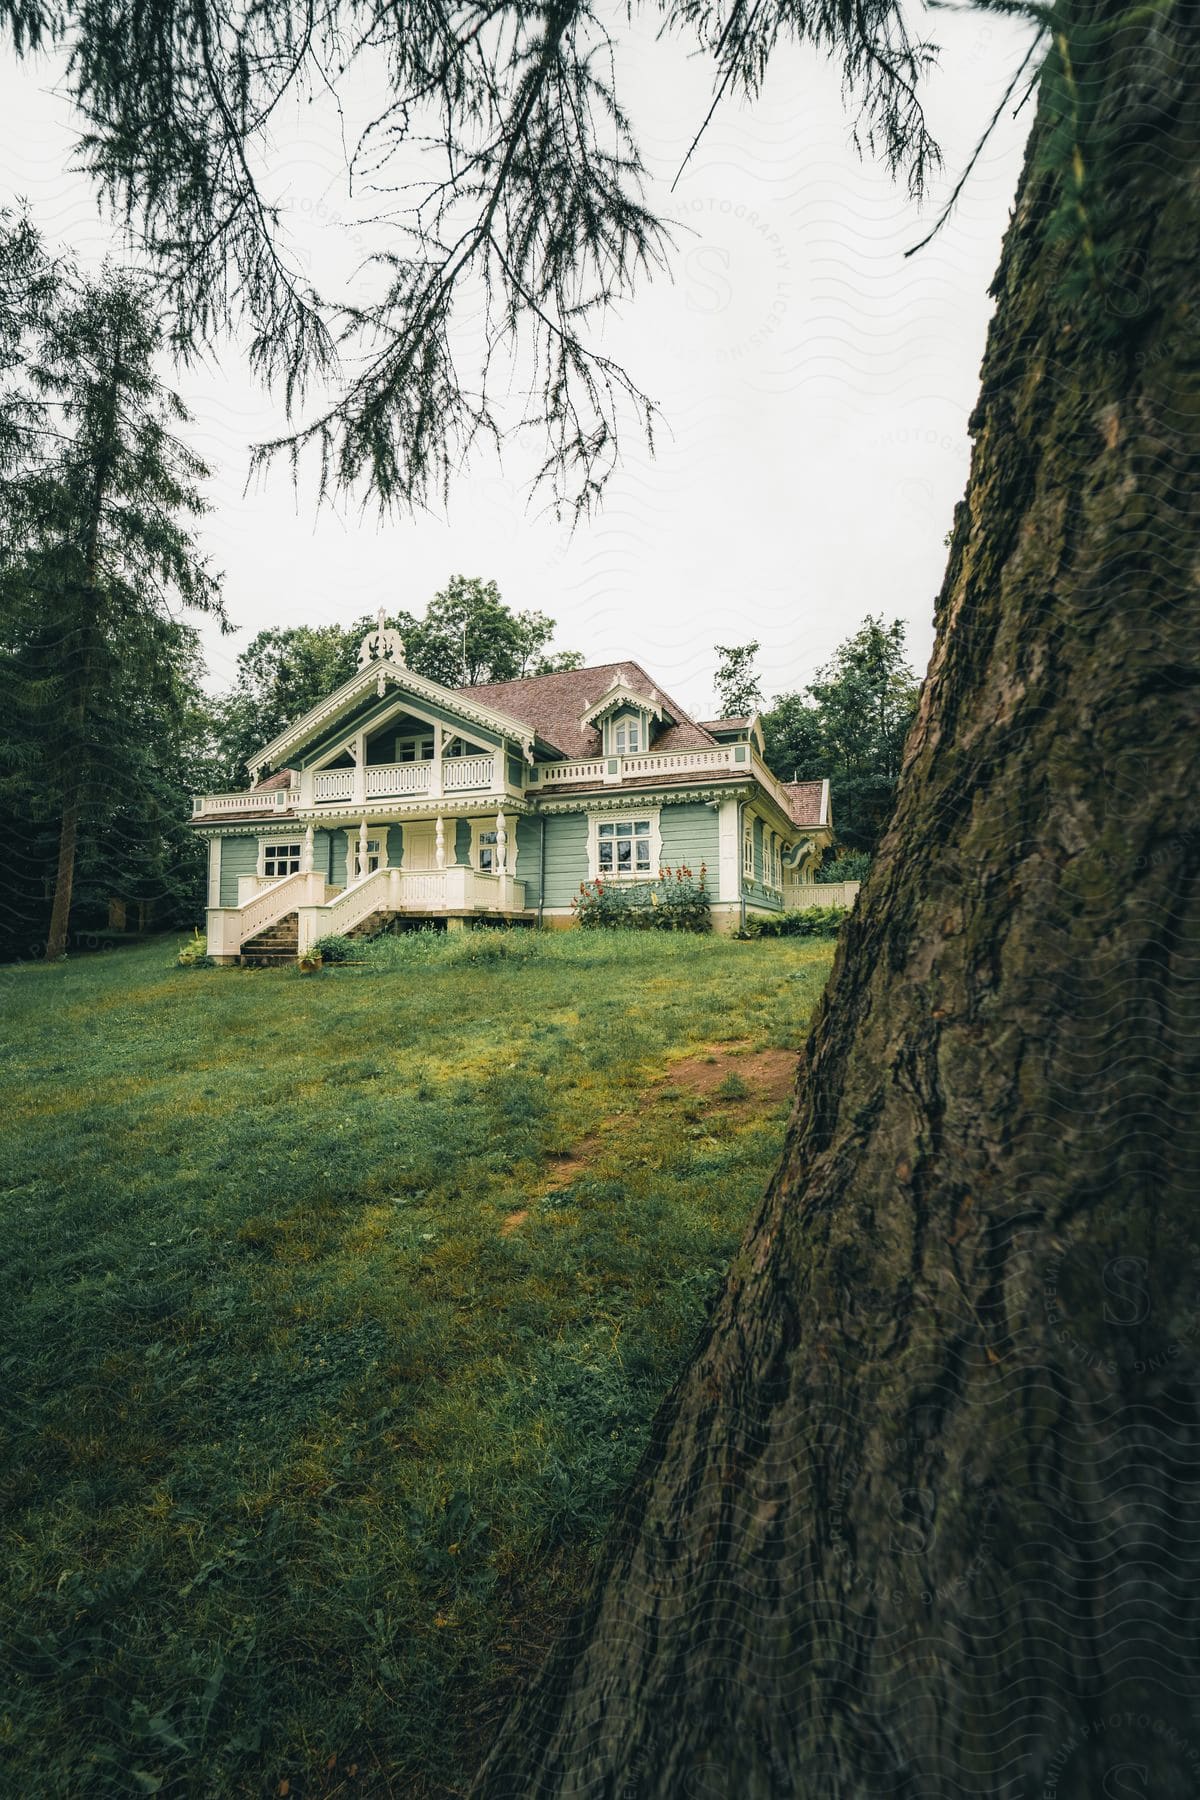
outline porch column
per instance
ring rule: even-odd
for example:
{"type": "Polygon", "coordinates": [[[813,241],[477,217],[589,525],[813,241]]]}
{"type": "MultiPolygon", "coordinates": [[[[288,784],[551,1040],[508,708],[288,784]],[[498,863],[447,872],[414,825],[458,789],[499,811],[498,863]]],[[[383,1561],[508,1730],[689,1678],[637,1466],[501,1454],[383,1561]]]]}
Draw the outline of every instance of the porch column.
{"type": "Polygon", "coordinates": [[[358,854],[356,874],[360,877],[366,874],[368,863],[368,830],[367,821],[364,815],[361,822],[358,839],[358,854]]]}
{"type": "Polygon", "coordinates": [[[356,736],[350,749],[354,760],[353,798],[356,803],[361,804],[365,801],[366,761],[365,734],[360,731],[356,736]]]}
{"type": "Polygon", "coordinates": [[[435,833],[435,865],[438,871],[443,871],[446,865],[444,820],[440,812],[436,818],[435,833]]]}
{"type": "Polygon", "coordinates": [[[504,812],[501,808],[496,815],[496,873],[502,877],[507,873],[507,842],[506,819],[504,812]]]}
{"type": "Polygon", "coordinates": [[[314,859],[315,837],[313,824],[309,823],[305,832],[302,862],[302,869],[304,873],[309,874],[313,872],[314,866],[314,859]]]}
{"type": "Polygon", "coordinates": [[[208,841],[208,877],[207,906],[216,909],[220,904],[220,878],[221,838],[213,836],[208,841]]]}
{"type": "Polygon", "coordinates": [[[429,794],[431,798],[439,799],[444,795],[443,774],[443,757],[445,734],[441,723],[434,723],[434,758],[431,766],[429,794]]]}

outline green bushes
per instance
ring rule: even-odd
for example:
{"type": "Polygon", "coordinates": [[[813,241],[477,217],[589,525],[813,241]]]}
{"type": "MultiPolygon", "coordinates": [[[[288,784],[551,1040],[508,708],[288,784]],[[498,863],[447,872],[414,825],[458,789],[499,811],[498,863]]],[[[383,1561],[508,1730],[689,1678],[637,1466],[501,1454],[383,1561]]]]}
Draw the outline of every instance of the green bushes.
{"type": "Polygon", "coordinates": [[[871,857],[868,851],[841,849],[834,858],[823,862],[815,877],[816,883],[827,884],[865,880],[870,868],[871,857]]]}
{"type": "Polygon", "coordinates": [[[572,902],[580,926],[589,929],[608,927],[647,930],[705,932],[711,929],[711,907],[706,885],[706,867],[702,863],[698,876],[687,865],[660,868],[657,879],[631,883],[599,880],[581,883],[579,894],[572,902]]]}
{"type": "Polygon", "coordinates": [[[822,938],[835,937],[849,914],[849,908],[833,906],[802,909],[748,919],[744,927],[737,935],[745,939],[805,936],[822,938]]]}
{"type": "Polygon", "coordinates": [[[185,968],[212,968],[214,964],[207,952],[207,941],[205,935],[195,928],[191,939],[179,950],[177,958],[178,966],[185,968]]]}
{"type": "Polygon", "coordinates": [[[315,941],[311,950],[319,957],[322,963],[328,965],[345,963],[359,958],[362,950],[362,944],[350,937],[342,934],[329,934],[315,941]]]}

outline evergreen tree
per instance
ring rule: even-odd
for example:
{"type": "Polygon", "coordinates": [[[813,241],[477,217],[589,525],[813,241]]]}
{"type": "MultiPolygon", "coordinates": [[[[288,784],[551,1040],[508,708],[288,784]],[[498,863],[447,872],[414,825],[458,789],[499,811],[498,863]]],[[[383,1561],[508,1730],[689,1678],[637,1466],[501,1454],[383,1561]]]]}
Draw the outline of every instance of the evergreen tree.
{"type": "Polygon", "coordinates": [[[21,760],[55,802],[59,827],[45,955],[57,959],[67,948],[80,837],[94,822],[120,772],[111,757],[111,727],[124,728],[125,716],[113,714],[114,695],[154,691],[182,649],[167,610],[170,602],[222,616],[217,584],[182,519],[204,511],[197,487],[208,471],[174,432],[189,416],[154,369],[163,338],[146,281],[127,271],[108,269],[92,281],[60,268],[55,299],[34,322],[30,354],[11,366],[8,410],[21,416],[24,431],[0,483],[0,600],[10,652],[9,683],[30,731],[21,760]]]}

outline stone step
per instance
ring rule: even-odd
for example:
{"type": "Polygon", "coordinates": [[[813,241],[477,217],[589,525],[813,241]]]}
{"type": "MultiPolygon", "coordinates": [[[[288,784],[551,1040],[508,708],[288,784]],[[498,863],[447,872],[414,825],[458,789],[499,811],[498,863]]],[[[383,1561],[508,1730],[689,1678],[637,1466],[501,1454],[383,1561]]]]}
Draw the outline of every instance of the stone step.
{"type": "Polygon", "coordinates": [[[245,941],[241,947],[240,959],[243,966],[274,966],[294,962],[298,954],[298,914],[293,912],[284,916],[245,941]]]}

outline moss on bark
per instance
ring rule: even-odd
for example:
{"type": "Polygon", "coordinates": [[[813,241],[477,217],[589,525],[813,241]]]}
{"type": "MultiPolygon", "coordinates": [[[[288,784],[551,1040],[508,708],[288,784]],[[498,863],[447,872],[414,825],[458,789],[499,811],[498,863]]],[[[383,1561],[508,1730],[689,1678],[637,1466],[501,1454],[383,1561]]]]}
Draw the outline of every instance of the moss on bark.
{"type": "Polygon", "coordinates": [[[1191,1796],[1200,1790],[1200,1728],[1192,1720],[1200,1581],[1200,1249],[1195,1226],[1198,894],[1197,371],[1192,265],[1200,230],[1200,14],[1182,5],[1131,13],[1091,0],[1064,21],[1086,50],[1087,124],[1064,116],[1060,59],[1046,83],[997,280],[967,497],[958,511],[931,664],[905,760],[895,820],[847,930],[801,1072],[800,1102],[784,1158],[692,1366],[665,1407],[588,1609],[497,1743],[476,1790],[481,1796],[850,1800],[850,1796],[1191,1796]],[[1091,236],[1086,252],[1063,226],[1064,145],[1083,154],[1091,236]]]}

